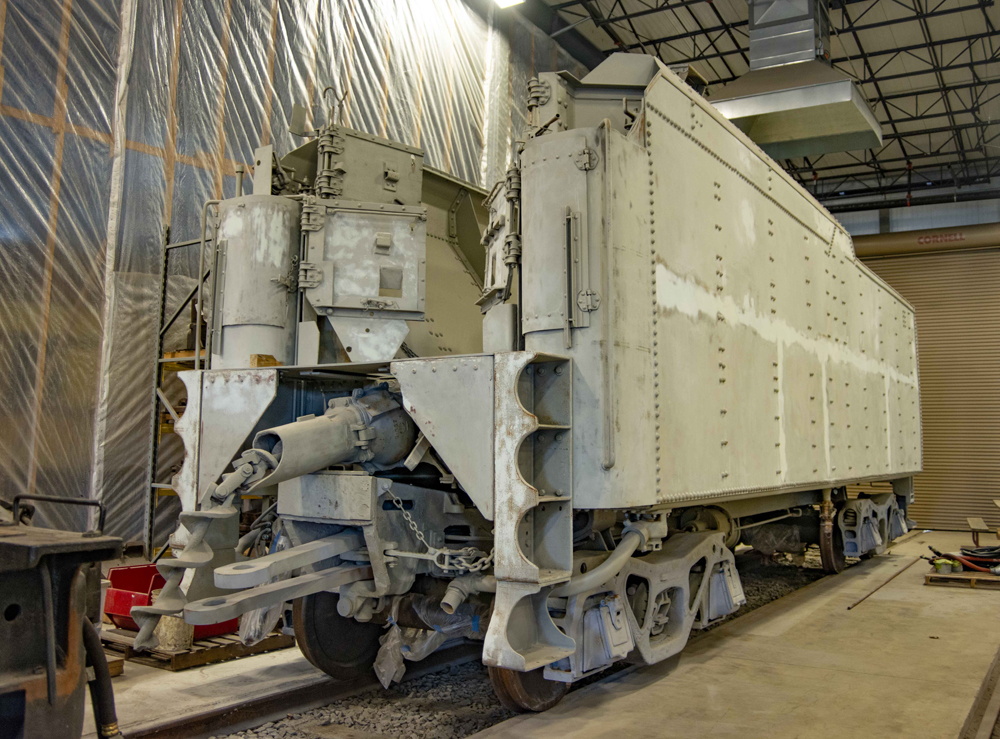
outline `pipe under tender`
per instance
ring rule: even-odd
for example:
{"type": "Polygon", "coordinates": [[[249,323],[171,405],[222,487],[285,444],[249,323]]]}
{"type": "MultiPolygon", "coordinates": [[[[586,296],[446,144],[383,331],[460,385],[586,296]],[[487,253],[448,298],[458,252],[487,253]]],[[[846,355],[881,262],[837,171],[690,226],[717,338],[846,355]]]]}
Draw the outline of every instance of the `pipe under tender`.
{"type": "Polygon", "coordinates": [[[439,605],[446,614],[454,614],[458,608],[471,594],[481,592],[496,592],[496,579],[493,575],[469,574],[452,579],[439,605]]]}
{"type": "Polygon", "coordinates": [[[574,576],[570,581],[561,586],[554,589],[550,595],[554,597],[566,597],[579,594],[601,585],[609,580],[617,574],[643,542],[644,535],[634,529],[626,532],[618,545],[607,559],[595,568],[581,575],[574,576]]]}

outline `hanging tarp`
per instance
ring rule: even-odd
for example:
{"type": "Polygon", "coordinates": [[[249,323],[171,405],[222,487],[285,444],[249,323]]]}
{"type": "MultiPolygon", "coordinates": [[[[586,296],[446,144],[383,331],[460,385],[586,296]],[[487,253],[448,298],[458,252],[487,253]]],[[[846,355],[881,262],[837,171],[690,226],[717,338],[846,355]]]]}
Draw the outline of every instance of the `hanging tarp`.
{"type": "MultiPolygon", "coordinates": [[[[429,165],[486,188],[506,171],[510,142],[523,131],[527,79],[540,71],[568,69],[579,77],[587,72],[550,39],[512,13],[491,8],[485,18],[459,0],[357,0],[0,0],[0,407],[0,498],[27,492],[102,499],[108,508],[108,530],[133,540],[140,537],[149,482],[148,466],[161,259],[165,227],[173,242],[197,237],[203,200],[234,195],[236,164],[249,162],[256,145],[273,143],[280,154],[302,143],[286,131],[293,103],[306,104],[315,123],[324,121],[334,100],[343,99],[334,114],[342,124],[424,148],[429,165]]],[[[167,277],[168,304],[179,299],[196,274],[197,251],[172,256],[167,277]]],[[[77,509],[39,504],[40,523],[80,529],[87,522],[77,509]]]]}

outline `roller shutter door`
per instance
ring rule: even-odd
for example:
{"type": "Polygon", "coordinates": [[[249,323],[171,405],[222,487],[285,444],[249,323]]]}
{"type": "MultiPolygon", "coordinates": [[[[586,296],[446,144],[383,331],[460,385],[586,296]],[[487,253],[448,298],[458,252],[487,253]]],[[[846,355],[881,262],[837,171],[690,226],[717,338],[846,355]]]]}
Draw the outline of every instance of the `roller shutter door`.
{"type": "Polygon", "coordinates": [[[923,528],[968,530],[967,516],[982,517],[994,529],[1000,526],[1000,510],[992,501],[1000,498],[1000,250],[992,249],[983,251],[935,253],[864,260],[866,264],[913,305],[916,311],[923,432],[923,473],[915,478],[916,503],[910,513],[923,528]]]}

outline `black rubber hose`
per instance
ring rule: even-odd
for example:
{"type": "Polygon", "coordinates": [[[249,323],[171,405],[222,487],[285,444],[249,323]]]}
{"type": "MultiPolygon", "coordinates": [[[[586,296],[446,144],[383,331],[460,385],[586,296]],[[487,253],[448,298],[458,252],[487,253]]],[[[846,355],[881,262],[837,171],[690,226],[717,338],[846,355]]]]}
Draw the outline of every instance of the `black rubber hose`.
{"type": "Polygon", "coordinates": [[[83,618],[83,644],[90,664],[94,669],[95,678],[87,683],[90,689],[98,735],[101,739],[122,738],[118,725],[111,677],[106,658],[98,631],[88,618],[83,618]]]}

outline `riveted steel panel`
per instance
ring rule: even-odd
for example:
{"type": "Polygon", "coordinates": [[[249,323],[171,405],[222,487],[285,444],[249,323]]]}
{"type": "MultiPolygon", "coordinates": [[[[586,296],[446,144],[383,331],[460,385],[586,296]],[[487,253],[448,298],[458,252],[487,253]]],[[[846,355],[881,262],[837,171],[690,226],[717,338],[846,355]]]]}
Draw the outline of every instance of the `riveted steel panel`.
{"type": "Polygon", "coordinates": [[[571,250],[571,242],[587,244],[586,220],[579,215],[587,212],[588,194],[588,174],[589,158],[582,164],[588,145],[586,137],[573,132],[530,140],[522,155],[522,228],[525,233],[531,233],[536,243],[544,243],[546,248],[534,248],[529,244],[525,245],[522,260],[524,266],[522,279],[523,299],[522,329],[525,333],[562,327],[577,313],[572,271],[568,267],[573,264],[574,254],[571,250]],[[568,285],[573,292],[567,296],[568,285]]]}
{"type": "Polygon", "coordinates": [[[662,476],[658,499],[680,502],[806,486],[824,487],[853,479],[902,477],[920,470],[919,425],[912,410],[917,386],[912,308],[855,259],[848,234],[819,206],[730,124],[665,76],[652,83],[646,97],[645,140],[655,182],[650,194],[650,211],[659,226],[650,243],[655,266],[657,363],[664,362],[654,399],[664,411],[659,424],[677,428],[667,434],[675,449],[660,448],[670,472],[662,476]],[[678,170],[690,173],[685,179],[669,176],[678,170]]]}
{"type": "Polygon", "coordinates": [[[489,354],[434,359],[414,359],[392,362],[390,368],[402,391],[404,408],[471,498],[486,519],[492,520],[494,516],[493,474],[494,466],[494,357],[489,354]]]}
{"type": "Polygon", "coordinates": [[[175,425],[175,432],[182,438],[186,453],[183,465],[174,481],[174,487],[184,511],[196,511],[201,496],[210,484],[218,480],[275,397],[277,392],[277,370],[272,369],[185,371],[178,374],[187,389],[188,402],[184,413],[175,425]]]}
{"type": "MultiPolygon", "coordinates": [[[[921,468],[913,308],[855,258],[849,235],[817,202],[727,120],[670,74],[663,73],[647,87],[642,114],[628,136],[602,127],[545,136],[568,152],[572,135],[583,136],[598,153],[597,167],[587,172],[586,220],[589,231],[589,258],[600,302],[587,327],[572,327],[572,347],[565,346],[563,322],[535,323],[525,337],[526,350],[565,354],[574,359],[574,506],[604,508],[662,504],[689,504],[835,486],[856,480],[908,478],[921,468]]],[[[552,266],[548,290],[560,294],[556,264],[565,253],[552,224],[561,223],[560,213],[547,208],[548,231],[526,217],[523,223],[524,256],[552,266]]],[[[544,158],[536,145],[522,179],[525,194],[546,180],[541,171],[565,172],[567,163],[544,158]]]]}

